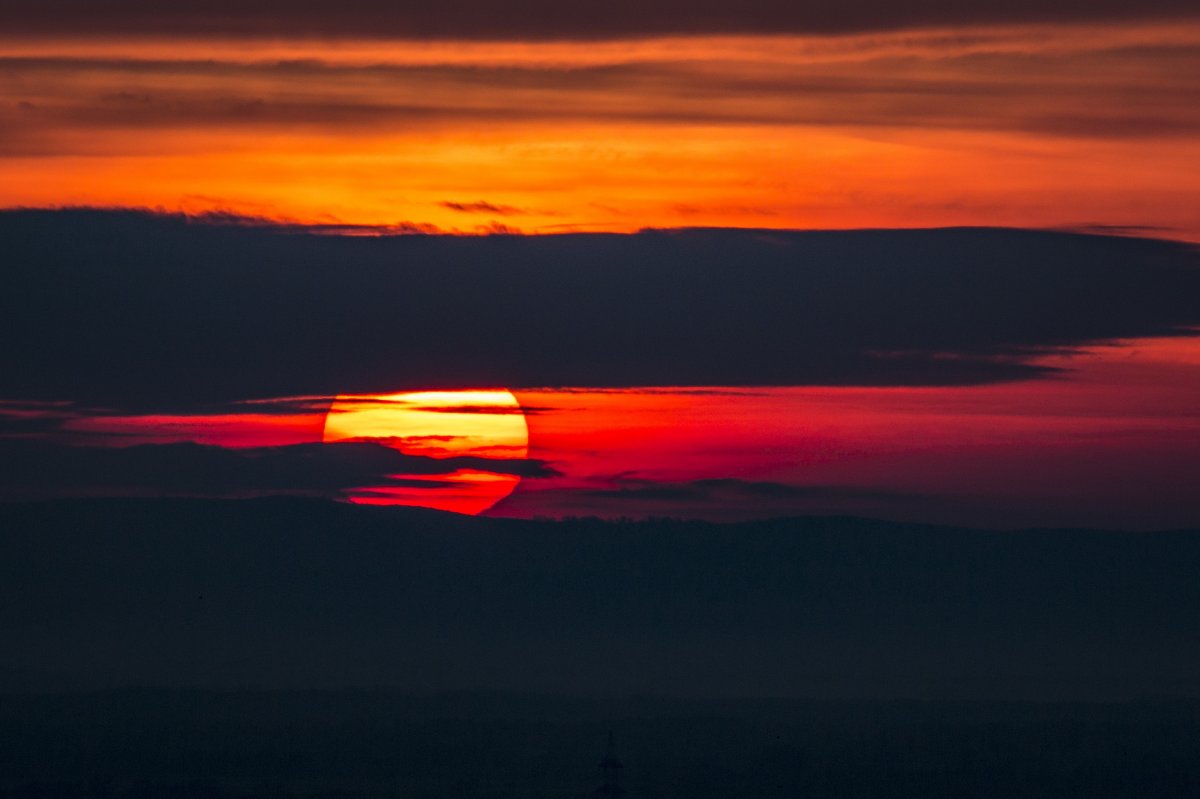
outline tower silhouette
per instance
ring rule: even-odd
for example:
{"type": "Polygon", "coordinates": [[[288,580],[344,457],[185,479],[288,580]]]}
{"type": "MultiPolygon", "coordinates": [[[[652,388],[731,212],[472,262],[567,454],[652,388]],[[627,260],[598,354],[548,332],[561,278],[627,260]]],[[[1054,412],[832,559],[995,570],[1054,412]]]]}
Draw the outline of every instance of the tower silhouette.
{"type": "Polygon", "coordinates": [[[596,797],[606,797],[612,799],[623,796],[625,792],[619,783],[619,771],[623,766],[616,756],[614,734],[610,729],[605,754],[599,765],[602,772],[602,783],[595,793],[596,797]]]}

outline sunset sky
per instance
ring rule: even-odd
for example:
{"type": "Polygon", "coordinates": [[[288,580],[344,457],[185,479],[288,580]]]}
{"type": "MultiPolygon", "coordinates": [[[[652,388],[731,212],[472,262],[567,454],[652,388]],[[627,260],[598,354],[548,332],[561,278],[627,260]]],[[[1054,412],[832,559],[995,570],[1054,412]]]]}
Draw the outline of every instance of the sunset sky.
{"type": "Polygon", "coordinates": [[[1190,4],[1047,4],[843,3],[833,7],[764,2],[737,5],[654,2],[581,9],[556,3],[521,3],[519,10],[477,0],[427,6],[377,2],[291,3],[285,15],[264,3],[94,4],[78,1],[15,5],[0,12],[0,203],[7,206],[132,206],[191,212],[223,212],[310,224],[361,225],[469,232],[501,227],[530,232],[688,226],[834,228],[972,225],[1134,230],[1195,241],[1200,238],[1200,192],[1194,166],[1200,159],[1200,19],[1190,4]]]}
{"type": "Polygon", "coordinates": [[[828,512],[982,526],[1178,527],[1200,521],[1200,13],[1191,2],[1011,2],[620,2],[588,7],[547,2],[339,3],[190,2],[52,0],[0,9],[0,242],[8,287],[0,301],[0,499],[119,495],[253,496],[288,492],[523,517],[667,515],[727,520],[828,512]]]}

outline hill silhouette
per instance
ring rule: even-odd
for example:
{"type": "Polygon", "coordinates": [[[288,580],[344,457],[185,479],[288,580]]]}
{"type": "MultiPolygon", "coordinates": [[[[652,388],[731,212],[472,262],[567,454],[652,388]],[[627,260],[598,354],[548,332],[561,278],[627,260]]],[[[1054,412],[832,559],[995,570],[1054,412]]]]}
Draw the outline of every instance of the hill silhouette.
{"type": "Polygon", "coordinates": [[[301,689],[385,686],[415,692],[474,689],[593,695],[644,693],[672,696],[1111,700],[1158,696],[1200,696],[1200,581],[1200,533],[1063,531],[988,532],[844,518],[803,518],[729,525],[677,521],[605,522],[591,518],[550,522],[474,518],[406,508],[375,508],[301,499],[277,498],[239,501],[110,499],[0,505],[0,624],[8,644],[0,658],[7,692],[154,686],[165,687],[301,689]]]}

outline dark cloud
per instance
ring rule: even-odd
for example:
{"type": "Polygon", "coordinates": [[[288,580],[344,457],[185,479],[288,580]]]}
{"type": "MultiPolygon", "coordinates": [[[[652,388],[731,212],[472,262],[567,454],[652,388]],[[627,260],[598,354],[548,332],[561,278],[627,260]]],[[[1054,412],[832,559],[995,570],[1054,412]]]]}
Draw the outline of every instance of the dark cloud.
{"type": "Polygon", "coordinates": [[[1163,226],[1145,225],[1123,225],[1099,223],[1084,223],[1071,226],[1064,226],[1056,229],[1073,232],[1108,235],[1153,236],[1166,236],[1179,233],[1178,229],[1163,226]]]}
{"type": "Polygon", "coordinates": [[[42,438],[56,433],[64,423],[78,417],[83,409],[76,408],[71,402],[29,402],[0,400],[0,438],[42,438]]]}
{"type": "Polygon", "coordinates": [[[530,212],[513,206],[494,204],[486,201],[468,202],[460,202],[444,201],[439,204],[445,208],[463,213],[480,214],[493,214],[505,216],[510,215],[522,215],[530,212]]]}
{"type": "Polygon", "coordinates": [[[551,386],[957,385],[1035,377],[1051,373],[1033,360],[1044,352],[1108,339],[1179,334],[1200,323],[1200,253],[1191,245],[1143,239],[997,229],[800,232],[696,229],[635,234],[474,237],[432,236],[340,237],[234,225],[209,225],[135,212],[17,211],[0,214],[0,250],[6,261],[6,290],[0,296],[0,397],[76,401],[109,408],[179,410],[260,397],[307,397],[431,388],[551,386]]]}
{"type": "Polygon", "coordinates": [[[808,514],[851,513],[884,514],[903,518],[914,510],[922,511],[932,502],[944,502],[945,498],[918,493],[852,485],[809,485],[747,480],[732,477],[701,479],[689,481],[663,481],[632,476],[614,476],[600,487],[543,487],[513,495],[501,501],[494,511],[497,515],[569,517],[595,516],[612,518],[671,517],[707,519],[713,521],[742,521],[749,518],[776,518],[808,514]]]}
{"type": "Polygon", "coordinates": [[[545,477],[558,474],[542,461],[469,457],[433,458],[403,454],[382,444],[367,442],[320,443],[236,449],[190,443],[146,444],[124,447],[72,446],[46,441],[10,439],[0,441],[0,496],[7,499],[92,493],[169,494],[207,496],[236,496],[276,493],[289,493],[336,497],[355,487],[429,486],[435,482],[421,476],[447,475],[461,468],[527,477],[545,477]]]}
{"type": "Polygon", "coordinates": [[[500,415],[526,415],[524,409],[520,407],[510,407],[491,405],[457,405],[453,406],[422,406],[411,408],[417,411],[437,413],[454,413],[500,415]]]}
{"type": "Polygon", "coordinates": [[[607,488],[577,490],[578,495],[594,498],[641,502],[680,501],[690,503],[724,502],[729,501],[804,502],[815,501],[880,500],[893,501],[917,498],[917,494],[846,486],[823,486],[797,485],[768,481],[748,481],[735,478],[712,478],[685,482],[662,482],[645,479],[625,479],[617,481],[617,485],[607,488]]]}
{"type": "Polygon", "coordinates": [[[150,0],[114,0],[100,5],[88,0],[42,0],[36,3],[9,3],[0,8],[0,28],[9,36],[145,34],[287,36],[431,37],[453,39],[587,39],[681,33],[740,33],[835,32],[965,23],[1010,23],[1026,21],[1095,20],[1196,16],[1195,4],[1187,0],[1150,0],[1137,4],[1116,0],[979,0],[971,3],[931,0],[897,3],[890,0],[853,0],[841,3],[799,3],[788,0],[749,0],[736,4],[715,0],[619,0],[603,4],[565,3],[560,0],[529,0],[515,5],[479,0],[448,0],[434,4],[404,0],[350,0],[332,5],[314,0],[295,0],[283,8],[266,0],[192,0],[167,4],[150,0]]]}

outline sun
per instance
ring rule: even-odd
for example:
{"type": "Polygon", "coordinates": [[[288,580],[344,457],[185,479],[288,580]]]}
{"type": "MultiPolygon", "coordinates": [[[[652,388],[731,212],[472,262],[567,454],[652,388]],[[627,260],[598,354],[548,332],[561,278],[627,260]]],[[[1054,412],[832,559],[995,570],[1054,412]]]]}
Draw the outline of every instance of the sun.
{"type": "MultiPolygon", "coordinates": [[[[525,459],[528,454],[528,426],[520,404],[510,391],[502,389],[445,390],[372,395],[338,395],[324,419],[323,442],[372,441],[387,445],[403,453],[439,459],[465,457],[501,460],[525,459]]],[[[476,515],[492,507],[515,489],[520,480],[519,476],[483,469],[472,463],[469,468],[456,468],[440,474],[395,474],[390,485],[358,487],[347,497],[355,503],[418,506],[476,515]]]]}

